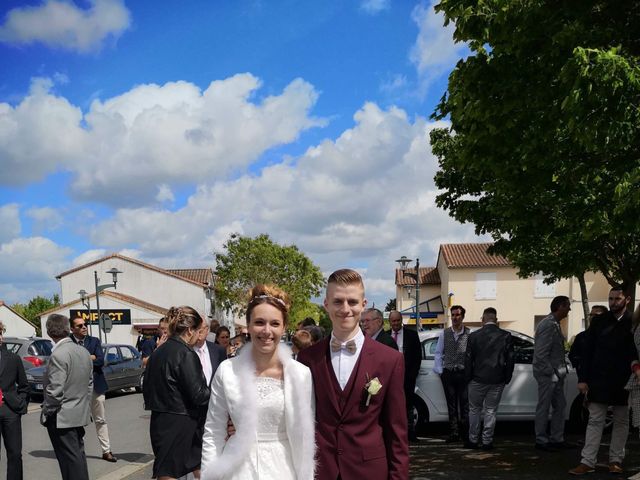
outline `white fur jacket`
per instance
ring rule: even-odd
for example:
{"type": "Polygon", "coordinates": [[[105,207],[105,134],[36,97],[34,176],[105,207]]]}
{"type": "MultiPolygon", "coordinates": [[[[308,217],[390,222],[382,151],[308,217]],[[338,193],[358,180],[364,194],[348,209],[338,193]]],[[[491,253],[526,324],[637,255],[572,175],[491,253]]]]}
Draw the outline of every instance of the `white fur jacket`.
{"type": "MultiPolygon", "coordinates": [[[[201,480],[213,480],[222,479],[234,473],[241,464],[249,459],[249,454],[257,439],[257,390],[255,384],[255,365],[249,343],[236,358],[223,361],[217,371],[211,385],[211,393],[203,439],[201,470],[201,480]],[[227,440],[227,422],[230,417],[236,429],[235,434],[227,440]]],[[[284,373],[285,424],[297,480],[313,480],[315,467],[315,401],[310,370],[292,358],[290,349],[280,343],[278,350],[284,373]]]]}

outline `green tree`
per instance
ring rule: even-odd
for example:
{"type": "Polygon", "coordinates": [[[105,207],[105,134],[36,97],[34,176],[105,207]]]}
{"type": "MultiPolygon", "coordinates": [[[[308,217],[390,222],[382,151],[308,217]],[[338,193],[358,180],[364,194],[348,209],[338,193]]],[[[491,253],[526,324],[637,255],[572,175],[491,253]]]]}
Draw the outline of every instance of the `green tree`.
{"type": "Polygon", "coordinates": [[[398,309],[396,307],[396,299],[394,298],[390,298],[385,307],[385,311],[389,311],[388,312],[398,309]]]}
{"type": "Polygon", "coordinates": [[[455,22],[455,40],[468,43],[472,54],[456,66],[449,78],[448,88],[432,117],[451,120],[451,127],[431,131],[431,144],[440,166],[434,181],[443,190],[436,202],[460,222],[474,222],[477,234],[490,234],[495,242],[493,251],[506,255],[520,270],[523,277],[541,271],[549,280],[582,275],[588,271],[600,271],[611,284],[621,284],[631,296],[640,277],[640,224],[634,219],[640,207],[640,9],[636,0],[605,1],[586,0],[579,2],[540,0],[524,2],[516,0],[441,0],[435,9],[444,13],[446,23],[455,22]]]}
{"type": "Polygon", "coordinates": [[[291,296],[292,304],[290,316],[292,326],[309,314],[314,313],[315,309],[310,299],[320,294],[324,281],[321,271],[311,260],[294,245],[282,246],[272,241],[268,235],[262,234],[254,238],[246,237],[233,233],[224,245],[225,252],[216,254],[216,276],[215,289],[217,305],[226,310],[230,310],[242,316],[247,299],[247,292],[254,285],[259,283],[274,284],[286,291],[291,296]]]}
{"type": "Polygon", "coordinates": [[[39,296],[34,297],[25,304],[15,303],[11,308],[28,320],[36,329],[36,335],[41,336],[41,328],[39,318],[40,314],[43,312],[60,305],[60,299],[58,294],[55,294],[50,298],[39,296]]]}

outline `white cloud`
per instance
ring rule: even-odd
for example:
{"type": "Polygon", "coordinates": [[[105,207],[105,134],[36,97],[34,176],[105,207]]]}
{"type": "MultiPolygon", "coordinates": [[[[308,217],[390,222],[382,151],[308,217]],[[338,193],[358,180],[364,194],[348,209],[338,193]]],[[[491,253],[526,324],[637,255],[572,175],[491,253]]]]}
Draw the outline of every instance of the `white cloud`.
{"type": "Polygon", "coordinates": [[[50,47],[76,51],[82,53],[100,49],[107,38],[117,38],[129,27],[131,20],[130,12],[125,6],[123,0],[89,0],[90,7],[86,10],[78,7],[71,1],[57,0],[45,0],[40,6],[32,6],[16,7],[7,13],[5,23],[0,26],[0,41],[12,44],[30,44],[38,42],[50,47]]]}
{"type": "Polygon", "coordinates": [[[108,250],[102,249],[91,249],[84,252],[80,255],[74,258],[72,261],[73,266],[77,266],[92,262],[106,255],[108,250]]]}
{"type": "Polygon", "coordinates": [[[111,249],[131,244],[143,253],[143,259],[162,265],[213,265],[212,252],[220,249],[231,232],[253,236],[266,232],[279,243],[297,245],[327,272],[343,266],[366,265],[366,278],[372,281],[367,293],[377,302],[386,301],[394,295],[393,276],[394,260],[402,255],[419,256],[424,265],[435,265],[438,244],[450,241],[476,241],[472,228],[456,223],[434,204],[436,192],[433,178],[438,164],[428,144],[428,131],[443,123],[430,123],[424,118],[409,119],[405,112],[395,107],[384,110],[372,103],[367,103],[354,116],[354,125],[334,140],[325,140],[290,162],[265,167],[256,175],[244,175],[234,179],[200,186],[183,207],[175,211],[163,208],[122,208],[92,231],[107,230],[111,233],[106,239],[94,234],[92,241],[111,249]]]}
{"type": "Polygon", "coordinates": [[[415,43],[410,52],[410,60],[416,67],[419,79],[421,93],[424,94],[432,81],[450,71],[458,60],[469,53],[467,47],[464,43],[455,43],[452,37],[456,26],[452,23],[444,27],[444,14],[435,12],[432,4],[427,5],[420,2],[414,9],[412,13],[412,20],[419,26],[419,32],[415,43]]]}
{"type": "Polygon", "coordinates": [[[55,275],[61,272],[68,264],[66,258],[71,252],[70,248],[63,247],[46,238],[40,237],[32,237],[28,238],[16,238],[6,243],[0,245],[0,284],[9,283],[14,285],[40,283],[55,286],[55,275]]]}
{"type": "Polygon", "coordinates": [[[50,231],[58,229],[63,225],[64,221],[63,215],[59,210],[52,207],[34,207],[26,210],[26,215],[34,221],[33,231],[34,230],[39,233],[45,231],[50,231]]]}
{"type": "Polygon", "coordinates": [[[224,80],[214,81],[203,91],[193,84],[182,81],[158,85],[140,85],[121,95],[104,101],[94,101],[85,116],[78,107],[51,92],[52,82],[45,79],[34,80],[29,95],[15,107],[0,103],[0,165],[13,175],[0,177],[0,184],[26,183],[37,180],[59,169],[74,173],[70,191],[78,198],[118,205],[138,205],[151,202],[158,193],[158,184],[170,186],[204,182],[245,168],[270,148],[294,141],[303,130],[326,124],[323,120],[308,116],[319,95],[310,84],[300,79],[293,80],[280,95],[269,96],[258,102],[251,101],[262,84],[251,74],[239,74],[224,80]]]}
{"type": "Polygon", "coordinates": [[[390,8],[390,0],[362,0],[360,5],[360,9],[370,15],[375,15],[381,12],[390,8]]]}
{"type": "Polygon", "coordinates": [[[19,213],[19,205],[14,203],[13,203],[0,206],[0,243],[6,242],[19,236],[21,231],[21,223],[19,213]]]}
{"type": "Polygon", "coordinates": [[[174,195],[170,187],[166,184],[157,185],[158,191],[155,198],[159,203],[167,202],[171,202],[175,201],[174,195]]]}

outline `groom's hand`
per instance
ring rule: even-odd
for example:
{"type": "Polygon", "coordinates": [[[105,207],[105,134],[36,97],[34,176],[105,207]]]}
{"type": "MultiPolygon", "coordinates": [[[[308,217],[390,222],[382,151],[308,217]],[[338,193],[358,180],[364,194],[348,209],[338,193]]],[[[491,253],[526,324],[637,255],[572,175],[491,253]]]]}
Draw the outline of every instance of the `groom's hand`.
{"type": "Polygon", "coordinates": [[[226,436],[225,441],[227,440],[236,433],[236,430],[234,425],[231,419],[229,418],[227,425],[227,438],[226,436]]]}

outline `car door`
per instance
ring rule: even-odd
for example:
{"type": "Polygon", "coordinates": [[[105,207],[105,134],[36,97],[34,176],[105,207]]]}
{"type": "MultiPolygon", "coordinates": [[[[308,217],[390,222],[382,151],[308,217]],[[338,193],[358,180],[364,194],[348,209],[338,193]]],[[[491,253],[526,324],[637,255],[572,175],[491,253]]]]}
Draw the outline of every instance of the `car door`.
{"type": "Polygon", "coordinates": [[[118,346],[110,345],[104,349],[105,353],[104,358],[105,365],[103,369],[109,390],[110,391],[116,390],[122,388],[124,380],[123,364],[121,355],[118,346]]]}
{"type": "MultiPolygon", "coordinates": [[[[420,389],[423,397],[430,405],[428,405],[430,412],[448,416],[447,404],[440,378],[440,376],[433,371],[435,353],[438,339],[438,335],[427,339],[422,342],[423,354],[423,358],[417,380],[416,387],[420,389]]],[[[435,421],[435,418],[431,420],[435,421]]]]}
{"type": "Polygon", "coordinates": [[[500,404],[498,411],[498,417],[515,419],[534,418],[537,402],[537,383],[533,376],[532,367],[534,343],[532,339],[523,335],[511,333],[514,346],[514,355],[515,365],[512,380],[504,389],[500,404]]]}
{"type": "Polygon", "coordinates": [[[139,370],[136,364],[136,358],[133,349],[125,345],[119,345],[120,353],[122,358],[123,374],[123,388],[135,387],[139,385],[139,370]]]}

